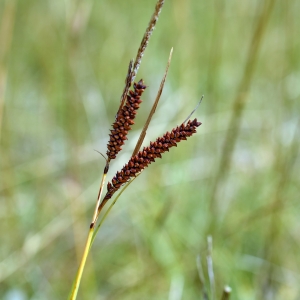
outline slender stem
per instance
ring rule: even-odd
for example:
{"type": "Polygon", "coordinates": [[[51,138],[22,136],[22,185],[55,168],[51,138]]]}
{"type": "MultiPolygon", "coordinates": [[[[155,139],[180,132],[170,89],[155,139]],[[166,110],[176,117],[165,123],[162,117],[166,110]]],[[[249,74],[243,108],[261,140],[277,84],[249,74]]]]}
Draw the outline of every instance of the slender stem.
{"type": "Polygon", "coordinates": [[[105,166],[102,177],[99,190],[96,204],[93,216],[85,246],[85,247],[77,273],[76,277],[73,283],[72,289],[70,293],[69,300],[75,300],[77,296],[78,291],[82,276],[86,261],[88,255],[90,250],[93,239],[94,233],[95,224],[99,215],[97,213],[100,202],[104,184],[108,172],[110,160],[107,160],[106,166],[105,166]]]}
{"type": "Polygon", "coordinates": [[[102,192],[103,192],[103,188],[108,171],[109,167],[109,160],[108,160],[103,173],[99,190],[96,204],[92,220],[92,225],[93,227],[96,222],[99,214],[98,213],[98,208],[100,204],[102,192]]]}
{"type": "Polygon", "coordinates": [[[173,48],[171,48],[168,61],[166,68],[165,73],[161,82],[157,95],[150,112],[140,135],[137,143],[133,152],[132,157],[136,155],[139,151],[142,144],[146,135],[147,130],[150,123],[155,112],[162,93],[164,86],[165,82],[168,72],[171,61],[173,50],[173,48]]]}
{"type": "Polygon", "coordinates": [[[115,198],[105,213],[98,225],[92,238],[91,245],[90,245],[91,247],[97,234],[103,223],[107,217],[111,210],[114,205],[121,195],[125,190],[139,174],[137,176],[130,181],[124,186],[120,192],[115,198]]]}
{"type": "Polygon", "coordinates": [[[94,227],[91,227],[89,231],[83,255],[78,269],[76,277],[73,284],[72,289],[70,293],[69,300],[75,300],[77,296],[78,291],[82,276],[83,272],[87,257],[89,253],[92,240],[94,233],[94,227]]]}
{"type": "Polygon", "coordinates": [[[139,48],[133,65],[131,62],[128,69],[128,73],[125,81],[125,85],[121,98],[121,103],[118,112],[119,113],[123,106],[130,87],[136,76],[140,66],[142,58],[147,47],[151,36],[155,27],[156,24],[165,0],[158,0],[153,14],[147,27],[139,48]]]}

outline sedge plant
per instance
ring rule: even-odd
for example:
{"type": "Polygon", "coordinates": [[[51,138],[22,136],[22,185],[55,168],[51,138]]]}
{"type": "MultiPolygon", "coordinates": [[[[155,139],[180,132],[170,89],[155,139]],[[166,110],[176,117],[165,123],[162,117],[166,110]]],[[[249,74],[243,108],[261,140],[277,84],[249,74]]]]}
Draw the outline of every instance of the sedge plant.
{"type": "Polygon", "coordinates": [[[107,155],[106,162],[103,172],[96,203],[89,230],[85,246],[79,267],[69,296],[69,300],[75,300],[77,295],[83,272],[90,249],[97,233],[113,206],[124,191],[134,179],[142,173],[144,169],[167,152],[173,147],[177,147],[177,144],[193,135],[201,124],[197,119],[190,120],[193,111],[183,123],[167,132],[157,139],[141,149],[142,144],[152,117],[156,110],[164,85],[170,64],[173,48],[171,50],[166,69],[155,100],[151,110],[146,120],[137,143],[131,157],[121,170],[116,173],[106,186],[106,192],[103,198],[102,196],[109,167],[111,162],[116,159],[127,139],[128,133],[134,124],[135,117],[142,102],[141,98],[143,93],[147,87],[142,79],[136,83],[134,81],[137,73],[144,53],[156,24],[165,0],[158,0],[153,14],[144,35],[135,60],[130,61],[127,74],[125,81],[125,86],[121,96],[120,105],[110,131],[106,155],[107,155]],[[101,212],[110,199],[111,203],[99,223],[97,222],[101,212]],[[115,196],[118,191],[120,193],[115,196]]]}

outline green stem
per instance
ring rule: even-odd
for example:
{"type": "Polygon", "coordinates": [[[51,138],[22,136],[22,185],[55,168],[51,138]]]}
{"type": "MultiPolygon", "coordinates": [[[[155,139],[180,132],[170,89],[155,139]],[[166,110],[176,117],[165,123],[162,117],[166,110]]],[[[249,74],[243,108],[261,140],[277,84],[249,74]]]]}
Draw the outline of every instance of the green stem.
{"type": "MultiPolygon", "coordinates": [[[[96,229],[97,230],[94,230],[94,226],[90,228],[85,247],[83,255],[77,273],[76,277],[73,283],[71,291],[69,296],[69,300],[76,300],[77,295],[82,276],[87,257],[96,236],[103,223],[107,217],[111,210],[114,205],[121,195],[130,184],[139,174],[137,176],[127,183],[116,197],[107,210],[104,215],[96,229]]],[[[97,216],[96,221],[98,217],[99,216],[97,216]]]]}
{"type": "Polygon", "coordinates": [[[86,243],[83,255],[78,269],[77,274],[72,286],[72,289],[70,293],[69,300],[75,300],[77,296],[78,291],[82,276],[83,272],[87,257],[89,253],[93,239],[94,231],[94,227],[90,228],[86,243]]]}
{"type": "Polygon", "coordinates": [[[109,207],[102,218],[98,225],[92,238],[91,245],[91,247],[97,234],[103,223],[107,217],[111,210],[114,205],[122,194],[126,189],[133,181],[133,180],[137,178],[141,173],[140,172],[137,176],[132,179],[124,186],[120,192],[113,201],[110,205],[109,207]]]}
{"type": "Polygon", "coordinates": [[[100,228],[110,212],[112,208],[121,195],[129,185],[134,179],[133,179],[127,183],[122,189],[118,195],[116,197],[113,202],[112,202],[102,218],[99,223],[92,238],[91,245],[91,247],[97,234],[100,228]]]}

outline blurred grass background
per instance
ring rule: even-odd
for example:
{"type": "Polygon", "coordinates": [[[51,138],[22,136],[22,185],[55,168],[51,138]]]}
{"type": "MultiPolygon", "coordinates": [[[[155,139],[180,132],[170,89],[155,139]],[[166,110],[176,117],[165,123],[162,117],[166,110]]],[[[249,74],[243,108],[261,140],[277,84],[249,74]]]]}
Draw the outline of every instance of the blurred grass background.
{"type": "MultiPolygon", "coordinates": [[[[145,143],[182,122],[194,107],[202,94],[206,97],[195,115],[203,122],[197,134],[149,167],[123,194],[99,233],[87,263],[78,299],[201,299],[204,289],[210,294],[206,257],[208,235],[212,236],[216,299],[220,299],[224,284],[229,284],[233,290],[230,299],[300,299],[300,205],[299,201],[300,183],[299,139],[300,57],[300,2],[295,0],[229,1],[167,0],[143,60],[137,79],[143,78],[148,87],[143,96],[144,102],[124,150],[112,165],[108,179],[128,160],[146,116],[153,102],[166,65],[170,49],[174,47],[173,57],[162,99],[150,127],[145,143]],[[205,279],[204,288],[199,280],[196,259],[199,254],[205,279]]],[[[104,161],[94,149],[105,153],[109,130],[119,103],[129,60],[134,57],[155,5],[156,1],[79,0],[73,1],[1,0],[0,5],[0,216],[1,220],[0,269],[0,298],[6,300],[45,299],[66,299],[78,266],[97,194],[104,161]]]]}

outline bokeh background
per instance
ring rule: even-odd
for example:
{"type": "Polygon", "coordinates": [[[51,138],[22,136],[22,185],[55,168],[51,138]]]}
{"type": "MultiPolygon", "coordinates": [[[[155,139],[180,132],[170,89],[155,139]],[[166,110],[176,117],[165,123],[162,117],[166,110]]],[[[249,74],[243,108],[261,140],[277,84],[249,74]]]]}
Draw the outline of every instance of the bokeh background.
{"type": "MultiPolygon", "coordinates": [[[[79,293],[78,299],[221,299],[224,284],[232,288],[231,299],[300,299],[300,163],[299,159],[300,65],[300,2],[296,0],[234,1],[167,0],[144,57],[137,79],[143,78],[148,87],[143,96],[144,101],[125,147],[111,167],[108,179],[129,159],[143,124],[154,100],[163,74],[171,47],[175,50],[160,105],[151,123],[144,145],[181,123],[196,105],[202,94],[206,96],[195,115],[203,124],[196,135],[150,166],[125,192],[115,206],[98,235],[87,263],[79,293]]],[[[123,88],[129,60],[135,56],[156,1],[80,0],[76,1],[0,0],[0,216],[1,220],[0,247],[0,298],[6,300],[47,299],[66,299],[79,263],[92,214],[105,161],[94,149],[105,153],[110,126],[114,119],[123,88]]]]}

